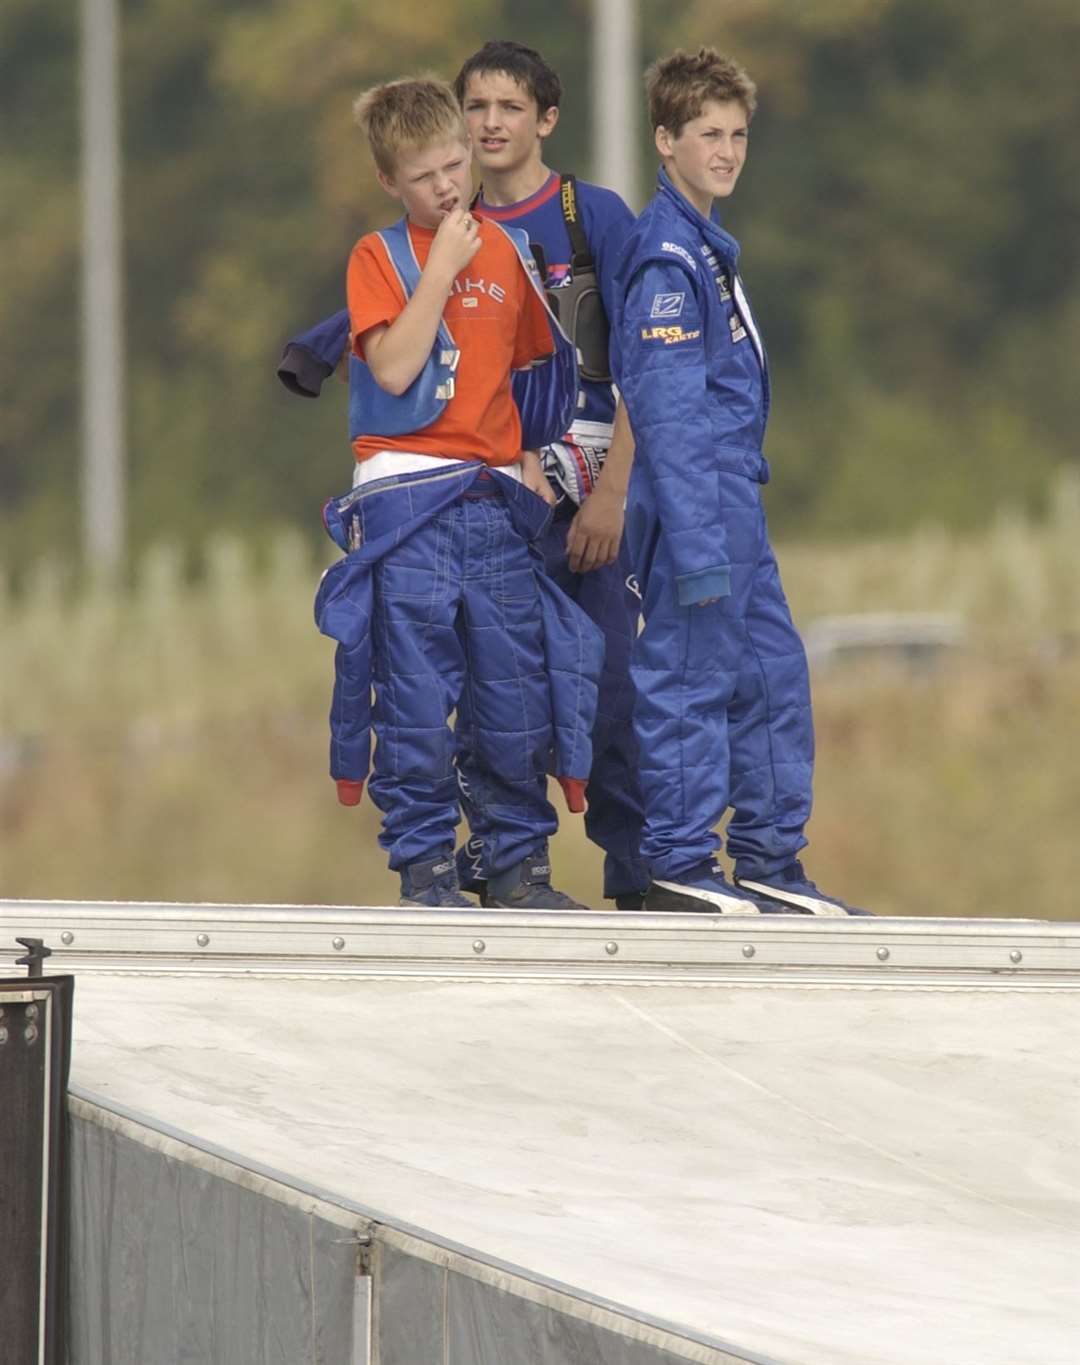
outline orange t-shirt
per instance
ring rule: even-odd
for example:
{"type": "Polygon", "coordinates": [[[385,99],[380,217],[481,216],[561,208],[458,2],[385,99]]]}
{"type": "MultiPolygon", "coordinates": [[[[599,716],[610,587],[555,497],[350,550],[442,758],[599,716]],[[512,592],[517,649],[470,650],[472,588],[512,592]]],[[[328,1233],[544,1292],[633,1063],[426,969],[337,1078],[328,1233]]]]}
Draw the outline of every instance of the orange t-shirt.
{"type": "MultiPolygon", "coordinates": [[[[511,464],[519,457],[521,436],[520,417],[511,395],[510,372],[554,351],[546,310],[528,281],[515,247],[502,230],[480,220],[480,250],[457,277],[442,315],[460,351],[454,395],[434,422],[419,431],[394,437],[375,435],[358,437],[352,444],[358,461],[386,449],[457,458],[478,458],[493,466],[511,464]]],[[[374,232],[360,239],[351,253],[347,277],[351,343],[357,356],[364,358],[359,339],[371,327],[392,323],[407,303],[383,241],[374,232]]],[[[421,270],[426,263],[435,231],[409,223],[408,230],[421,270]]]]}

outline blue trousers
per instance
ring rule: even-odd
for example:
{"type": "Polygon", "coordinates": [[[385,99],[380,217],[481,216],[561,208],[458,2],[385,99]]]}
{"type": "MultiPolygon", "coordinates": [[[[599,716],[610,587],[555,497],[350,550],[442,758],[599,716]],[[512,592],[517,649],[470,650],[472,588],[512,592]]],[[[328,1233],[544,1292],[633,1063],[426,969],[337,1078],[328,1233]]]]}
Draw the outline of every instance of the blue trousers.
{"type": "MultiPolygon", "coordinates": [[[[649,875],[640,854],[643,812],[633,720],[633,690],[629,669],[631,648],[637,629],[640,605],[635,591],[630,586],[632,571],[625,543],[615,564],[579,575],[568,566],[567,537],[576,506],[567,499],[558,507],[538,544],[546,572],[600,629],[604,637],[605,657],[600,682],[597,718],[593,733],[593,760],[587,788],[586,833],[604,852],[603,895],[610,898],[645,888],[649,875]]],[[[466,860],[472,876],[484,880],[508,864],[502,849],[504,839],[495,827],[509,795],[517,802],[526,799],[526,792],[507,783],[506,774],[486,761],[482,750],[472,739],[470,724],[459,721],[459,769],[463,806],[471,831],[466,860]]],[[[557,828],[557,814],[547,798],[547,781],[539,779],[528,794],[536,828],[557,828]]]]}
{"type": "Polygon", "coordinates": [[[369,792],[384,816],[380,839],[393,869],[452,850],[459,816],[456,743],[447,721],[455,708],[468,715],[472,748],[484,766],[503,775],[501,802],[490,813],[499,868],[524,857],[556,828],[555,818],[539,808],[533,794],[546,773],[554,737],[536,563],[500,495],[464,496],[435,515],[374,564],[374,611],[372,629],[373,730],[376,742],[369,792]]]}
{"type": "Polygon", "coordinates": [[[738,474],[717,474],[732,575],[732,595],[708,604],[685,607],[678,605],[674,568],[644,480],[628,505],[627,534],[643,595],[644,627],[634,646],[631,670],[636,690],[634,721],[640,747],[645,816],[642,849],[653,877],[673,877],[713,855],[720,842],[716,830],[729,806],[733,808],[726,843],[738,875],[762,876],[786,866],[806,843],[803,831],[811,809],[814,748],[808,669],[804,648],[792,621],[767,531],[759,484],[738,474]]]}

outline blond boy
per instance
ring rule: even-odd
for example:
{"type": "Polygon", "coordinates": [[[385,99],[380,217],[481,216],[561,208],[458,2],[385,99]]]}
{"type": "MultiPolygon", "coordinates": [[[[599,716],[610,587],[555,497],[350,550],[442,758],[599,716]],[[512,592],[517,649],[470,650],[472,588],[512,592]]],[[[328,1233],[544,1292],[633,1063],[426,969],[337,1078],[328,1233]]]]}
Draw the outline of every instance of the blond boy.
{"type": "MultiPolygon", "coordinates": [[[[588,774],[588,744],[573,746],[572,768],[559,768],[557,649],[552,613],[587,645],[584,673],[568,660],[569,674],[594,701],[600,646],[569,602],[555,600],[528,545],[545,525],[551,495],[535,454],[521,449],[521,422],[511,395],[511,372],[549,357],[554,339],[542,295],[507,232],[470,214],[470,151],[454,92],[439,80],[424,78],[382,84],[361,97],[355,108],[375,160],[378,184],[405,209],[401,224],[360,238],[350,256],[347,278],[351,348],[359,373],[352,410],[353,450],[358,462],[353,492],[327,508],[350,554],[325,579],[316,608],[322,628],[340,640],[330,768],[346,805],[358,801],[366,770],[368,677],[376,694],[371,723],[377,740],[369,792],[384,816],[380,841],[401,879],[403,904],[471,906],[459,890],[452,852],[459,811],[454,740],[446,721],[453,710],[467,713],[474,740],[510,780],[511,796],[497,814],[498,870],[516,867],[542,846],[552,829],[537,827],[532,802],[514,800],[514,791],[528,792],[552,761],[574,791],[588,774]]],[[[592,727],[587,704],[580,724],[592,727]]]]}

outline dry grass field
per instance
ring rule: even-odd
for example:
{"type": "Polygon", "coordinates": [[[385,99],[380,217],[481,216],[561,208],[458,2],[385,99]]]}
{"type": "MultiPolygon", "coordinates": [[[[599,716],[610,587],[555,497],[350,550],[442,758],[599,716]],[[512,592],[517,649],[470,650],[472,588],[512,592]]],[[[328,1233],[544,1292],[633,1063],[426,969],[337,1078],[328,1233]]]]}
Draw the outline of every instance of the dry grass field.
{"type": "MultiPolygon", "coordinates": [[[[319,570],[300,541],[284,534],[260,571],[240,541],[219,541],[197,586],[185,581],[178,556],[161,546],[140,564],[132,592],[83,590],[51,562],[40,563],[15,590],[0,585],[0,897],[392,905],[398,893],[377,846],[375,807],[340,808],[325,769],[333,645],[315,631],[310,608],[319,570]]],[[[812,639],[822,618],[859,613],[947,613],[963,630],[963,640],[925,660],[895,649],[842,656],[814,665],[818,771],[808,868],[823,886],[884,914],[1078,918],[1080,908],[1080,482],[1064,481],[1045,524],[1007,518],[979,537],[959,540],[933,528],[903,541],[841,545],[782,544],[779,557],[796,618],[812,639]]],[[[586,901],[599,896],[600,856],[583,838],[578,817],[568,816],[552,850],[557,882],[586,901]]]]}

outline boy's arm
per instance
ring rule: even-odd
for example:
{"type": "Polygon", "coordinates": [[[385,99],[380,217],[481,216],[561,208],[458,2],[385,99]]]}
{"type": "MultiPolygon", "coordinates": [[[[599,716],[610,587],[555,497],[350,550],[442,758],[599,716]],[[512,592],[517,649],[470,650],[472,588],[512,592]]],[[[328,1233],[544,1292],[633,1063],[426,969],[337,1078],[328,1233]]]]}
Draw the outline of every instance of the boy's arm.
{"type": "Polygon", "coordinates": [[[635,216],[619,196],[613,192],[602,190],[594,203],[592,196],[582,196],[582,210],[586,235],[593,252],[597,278],[606,314],[613,327],[618,313],[618,268],[625,244],[635,221],[635,216]]]}
{"type": "Polygon", "coordinates": [[[688,606],[730,594],[730,563],[721,512],[714,444],[707,398],[704,328],[690,272],[672,261],[648,261],[632,276],[618,326],[622,390],[636,439],[636,458],[645,466],[665,540],[675,566],[679,605],[688,606]]]}
{"type": "Polygon", "coordinates": [[[278,377],[287,390],[299,396],[316,398],[320,395],[322,384],[335,370],[349,347],[349,316],[347,310],[342,310],[313,327],[293,338],[287,343],[277,369],[278,377]]]}
{"type": "MultiPolygon", "coordinates": [[[[389,323],[384,322],[355,333],[354,349],[366,362],[379,386],[393,395],[403,394],[420,373],[432,350],[447,300],[457,274],[467,266],[480,247],[479,224],[465,210],[457,208],[444,217],[437,230],[417,287],[400,313],[389,323]]],[[[349,296],[351,313],[354,288],[352,267],[350,262],[349,296]]],[[[362,284],[358,282],[355,287],[362,291],[362,284]]]]}
{"type": "Polygon", "coordinates": [[[624,405],[620,397],[616,407],[612,440],[593,491],[585,499],[570,525],[567,537],[568,565],[572,572],[580,573],[603,567],[614,562],[618,555],[623,530],[625,501],[634,453],[634,439],[624,405]]]}
{"type": "MultiPolygon", "coordinates": [[[[612,440],[594,488],[575,515],[567,536],[568,565],[572,571],[580,573],[606,566],[617,559],[623,531],[625,501],[634,451],[634,439],[621,397],[616,407],[612,440]]],[[[593,191],[589,194],[582,193],[582,210],[586,234],[593,251],[598,281],[606,313],[613,327],[616,314],[616,283],[618,262],[626,239],[634,223],[634,216],[624,202],[611,191],[593,191]]]]}

